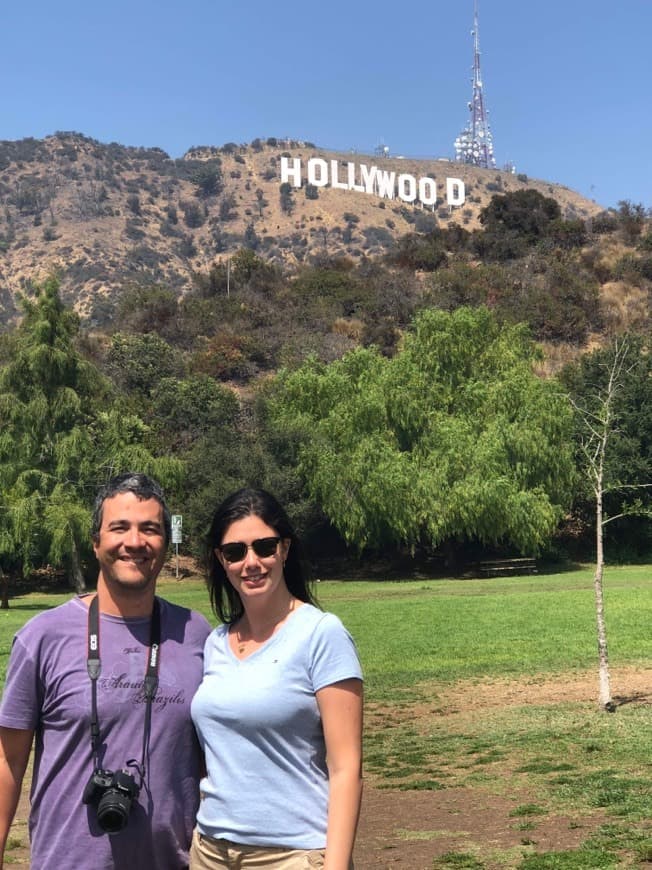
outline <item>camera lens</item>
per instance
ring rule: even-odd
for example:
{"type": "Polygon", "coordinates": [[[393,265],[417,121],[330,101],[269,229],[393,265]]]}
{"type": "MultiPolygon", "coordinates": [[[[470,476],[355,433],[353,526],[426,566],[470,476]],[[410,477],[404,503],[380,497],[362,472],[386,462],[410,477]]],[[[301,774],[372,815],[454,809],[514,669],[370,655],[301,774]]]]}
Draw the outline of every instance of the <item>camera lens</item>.
{"type": "Polygon", "coordinates": [[[115,833],[123,829],[127,824],[132,801],[131,797],[115,789],[109,789],[100,799],[98,804],[96,813],[98,822],[101,828],[108,833],[115,833]]]}
{"type": "Polygon", "coordinates": [[[106,833],[115,833],[123,829],[127,825],[133,799],[138,796],[139,788],[131,775],[127,771],[123,770],[113,774],[111,786],[104,791],[97,804],[96,816],[99,825],[106,833]]]}

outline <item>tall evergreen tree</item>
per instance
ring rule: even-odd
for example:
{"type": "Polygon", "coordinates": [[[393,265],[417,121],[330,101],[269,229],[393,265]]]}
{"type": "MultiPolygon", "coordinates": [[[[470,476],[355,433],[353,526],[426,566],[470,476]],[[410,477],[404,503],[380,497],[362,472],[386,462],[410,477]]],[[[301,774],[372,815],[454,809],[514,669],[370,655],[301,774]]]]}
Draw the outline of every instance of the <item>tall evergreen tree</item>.
{"type": "Polygon", "coordinates": [[[59,281],[53,276],[37,287],[34,299],[22,299],[23,320],[8,342],[8,361],[0,373],[0,565],[25,572],[44,563],[64,565],[74,587],[80,592],[86,587],[81,562],[88,551],[91,507],[97,487],[113,473],[131,466],[156,473],[169,481],[178,469],[178,463],[155,459],[145,445],[148,428],[136,417],[119,415],[113,407],[111,388],[98,371],[81,357],[74,344],[80,327],[77,315],[65,307],[59,295],[59,281]]]}

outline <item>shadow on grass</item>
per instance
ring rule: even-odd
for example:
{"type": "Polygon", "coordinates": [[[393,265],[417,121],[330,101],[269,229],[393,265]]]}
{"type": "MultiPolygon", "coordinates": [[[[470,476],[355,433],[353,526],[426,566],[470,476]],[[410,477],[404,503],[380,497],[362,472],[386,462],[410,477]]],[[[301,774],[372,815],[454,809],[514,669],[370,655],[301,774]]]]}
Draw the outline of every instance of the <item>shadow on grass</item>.
{"type": "Polygon", "coordinates": [[[57,604],[38,604],[34,603],[28,604],[18,604],[14,603],[10,604],[10,607],[5,609],[7,611],[38,611],[38,612],[56,607],[60,602],[55,603],[57,604]]]}
{"type": "Polygon", "coordinates": [[[637,692],[627,696],[623,696],[617,695],[613,697],[613,703],[616,708],[630,704],[648,704],[652,703],[652,692],[637,692]]]}
{"type": "MultiPolygon", "coordinates": [[[[462,561],[449,565],[441,556],[425,557],[403,557],[395,556],[377,557],[369,556],[358,562],[347,560],[322,558],[312,566],[312,572],[315,578],[332,581],[345,580],[376,582],[380,581],[403,582],[407,583],[423,580],[448,580],[452,582],[483,579],[491,579],[481,573],[479,560],[462,561]]],[[[537,571],[533,575],[526,572],[515,576],[558,575],[572,573],[587,568],[586,564],[572,561],[564,562],[549,562],[537,559],[537,571]]],[[[505,576],[510,576],[510,572],[505,572],[505,576]]]]}

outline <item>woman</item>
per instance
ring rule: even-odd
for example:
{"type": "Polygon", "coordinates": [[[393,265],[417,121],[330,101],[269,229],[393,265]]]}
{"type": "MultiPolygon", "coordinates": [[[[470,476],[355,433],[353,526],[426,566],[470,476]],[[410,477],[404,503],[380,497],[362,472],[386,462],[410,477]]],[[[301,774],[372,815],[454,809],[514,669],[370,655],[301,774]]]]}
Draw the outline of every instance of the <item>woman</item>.
{"type": "Polygon", "coordinates": [[[223,624],[214,630],[206,642],[203,681],[192,702],[192,717],[205,753],[207,774],[201,784],[201,802],[191,853],[191,870],[226,867],[295,870],[316,867],[343,870],[350,868],[361,797],[362,674],[353,642],[337,617],[316,608],[302,569],[298,542],[285,512],[272,495],[262,490],[243,489],[228,497],[216,511],[210,531],[209,584],[212,607],[223,624]]]}

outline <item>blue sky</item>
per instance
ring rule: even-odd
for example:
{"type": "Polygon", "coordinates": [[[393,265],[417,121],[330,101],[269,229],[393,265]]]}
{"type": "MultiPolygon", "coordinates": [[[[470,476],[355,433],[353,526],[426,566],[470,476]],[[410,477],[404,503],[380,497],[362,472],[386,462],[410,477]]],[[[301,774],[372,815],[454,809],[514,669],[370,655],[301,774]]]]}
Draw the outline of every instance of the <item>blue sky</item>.
{"type": "MultiPolygon", "coordinates": [[[[335,150],[369,153],[382,141],[394,153],[423,158],[453,156],[453,141],[467,122],[471,85],[473,0],[329,0],[321,5],[289,0],[113,0],[109,3],[75,0],[7,2],[4,7],[0,78],[4,84],[0,122],[0,139],[41,138],[58,130],[75,130],[104,142],[160,147],[176,158],[193,146],[245,142],[270,136],[305,139],[335,150]]],[[[484,86],[498,166],[512,160],[518,171],[570,187],[608,207],[625,198],[652,208],[652,108],[650,104],[652,0],[480,0],[481,44],[484,86]]]]}

